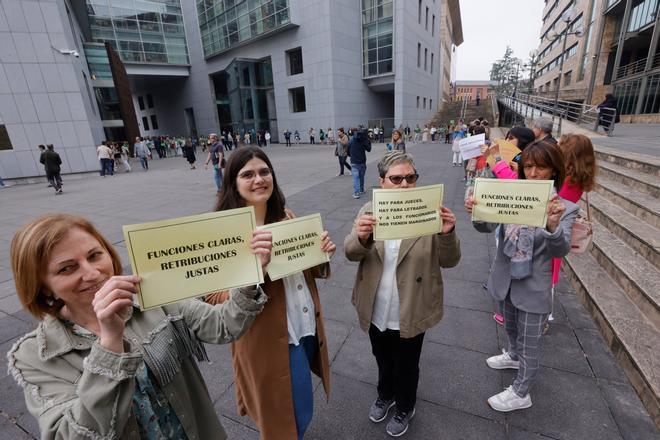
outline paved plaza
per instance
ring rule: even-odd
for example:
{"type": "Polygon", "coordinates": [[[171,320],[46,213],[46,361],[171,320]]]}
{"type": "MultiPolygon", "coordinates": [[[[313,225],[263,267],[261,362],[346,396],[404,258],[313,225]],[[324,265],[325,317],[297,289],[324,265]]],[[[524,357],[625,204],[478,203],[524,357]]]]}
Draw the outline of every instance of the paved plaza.
{"type": "MultiPolygon", "coordinates": [[[[421,185],[445,183],[444,203],[458,215],[457,232],[461,240],[462,259],[457,267],[443,271],[445,313],[442,322],[426,333],[422,356],[417,411],[405,439],[614,440],[658,439],[659,433],[580,301],[564,280],[560,283],[555,303],[555,320],[543,342],[542,370],[531,393],[534,404],[530,409],[504,414],[493,411],[485,400],[511,384],[513,372],[490,370],[484,359],[500,352],[506,340],[503,330],[492,320],[493,302],[483,288],[494,253],[494,237],[474,231],[463,208],[462,168],[452,167],[450,145],[426,143],[408,146],[416,158],[421,185]]],[[[328,400],[316,379],[315,414],[306,439],[387,439],[384,424],[372,424],[366,414],[376,394],[377,371],[367,335],[360,329],[350,299],[357,265],[344,259],[342,245],[359,207],[371,197],[353,200],[351,176],[335,176],[339,168],[331,146],[302,146],[287,148],[277,145],[267,148],[290,208],[299,215],[319,212],[338,249],[332,261],[332,278],[319,282],[331,362],[331,393],[328,400]]],[[[124,264],[128,264],[120,226],[205,212],[212,208],[216,195],[211,172],[200,167],[205,156],[198,153],[198,170],[189,170],[184,158],[153,159],[150,170],[144,173],[134,161],[132,172],[104,178],[94,175],[64,179],[64,194],[58,197],[45,184],[19,185],[0,191],[0,352],[6,352],[17,338],[35,327],[35,322],[22,311],[15,294],[8,258],[9,243],[16,227],[41,214],[59,211],[80,214],[90,218],[119,250],[124,264]]],[[[229,346],[206,346],[213,363],[201,365],[212,398],[231,439],[259,439],[259,435],[250,419],[237,415],[229,346]]],[[[22,391],[3,367],[0,377],[0,439],[18,440],[39,437],[37,423],[25,410],[22,391]]],[[[367,186],[377,185],[376,162],[386,150],[383,144],[376,144],[368,157],[367,186]]]]}

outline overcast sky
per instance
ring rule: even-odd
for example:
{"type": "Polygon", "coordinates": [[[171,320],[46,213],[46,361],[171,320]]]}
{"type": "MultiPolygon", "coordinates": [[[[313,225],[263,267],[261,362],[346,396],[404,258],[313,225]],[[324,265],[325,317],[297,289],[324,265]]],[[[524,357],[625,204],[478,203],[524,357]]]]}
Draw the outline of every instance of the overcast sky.
{"type": "Polygon", "coordinates": [[[492,63],[503,56],[508,44],[514,50],[514,56],[527,61],[529,51],[538,48],[544,0],[460,0],[461,17],[464,41],[456,50],[456,80],[488,80],[492,63]]]}

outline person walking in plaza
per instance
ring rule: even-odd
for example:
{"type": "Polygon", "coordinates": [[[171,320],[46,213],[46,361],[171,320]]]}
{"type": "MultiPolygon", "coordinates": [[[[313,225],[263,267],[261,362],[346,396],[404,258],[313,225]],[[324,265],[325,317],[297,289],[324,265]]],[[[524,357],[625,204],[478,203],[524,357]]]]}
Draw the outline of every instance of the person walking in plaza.
{"type": "MultiPolygon", "coordinates": [[[[435,234],[411,239],[374,241],[373,230],[376,220],[372,213],[372,203],[368,202],[358,212],[352,231],[343,241],[346,258],[359,264],[352,296],[352,302],[357,312],[360,327],[368,333],[378,368],[378,396],[369,410],[369,419],[376,424],[386,419],[391,408],[395,407],[394,415],[387,424],[386,431],[390,436],[397,437],[405,433],[414,414],[419,376],[419,361],[425,332],[441,320],[443,313],[443,288],[441,268],[455,267],[460,259],[460,245],[455,230],[456,219],[452,211],[440,205],[438,210],[442,220],[442,228],[435,234]]],[[[418,176],[412,155],[399,151],[393,151],[386,154],[378,165],[380,186],[385,189],[415,188],[418,176]]]]}
{"type": "MultiPolygon", "coordinates": [[[[131,171],[131,167],[129,161],[129,157],[130,153],[128,144],[127,143],[123,143],[120,149],[120,159],[125,169],[125,172],[129,172],[131,171]]],[[[158,149],[157,152],[158,154],[158,149]]]]}
{"type": "Polygon", "coordinates": [[[459,144],[461,140],[465,138],[465,132],[462,126],[460,124],[455,126],[453,130],[452,157],[452,167],[459,166],[463,163],[462,156],[460,152],[459,144]]]}
{"type": "Polygon", "coordinates": [[[288,129],[284,131],[285,145],[287,147],[291,147],[291,133],[288,129]]]}
{"type": "Polygon", "coordinates": [[[211,162],[214,170],[214,180],[218,194],[220,191],[222,186],[223,170],[225,163],[224,153],[222,145],[218,140],[218,137],[216,133],[212,133],[208,136],[211,143],[204,167],[206,170],[210,161],[211,162]]]}
{"type": "Polygon", "coordinates": [[[112,151],[107,145],[105,140],[102,144],[97,147],[97,157],[100,162],[100,176],[105,177],[107,173],[112,176],[113,174],[112,151]]]}
{"type": "Polygon", "coordinates": [[[134,157],[139,158],[141,166],[144,171],[148,171],[148,161],[151,157],[151,153],[149,149],[146,145],[141,139],[142,138],[136,136],[134,146],[134,157]]]}
{"type": "Polygon", "coordinates": [[[617,101],[613,94],[607,93],[604,101],[597,106],[598,112],[598,124],[596,128],[602,126],[607,134],[610,135],[614,127],[614,124],[620,122],[620,116],[617,110],[617,101]]]}
{"type": "Polygon", "coordinates": [[[435,139],[437,131],[438,131],[435,125],[436,124],[433,124],[430,129],[431,142],[435,142],[435,139]]]}
{"type": "MultiPolygon", "coordinates": [[[[553,258],[562,258],[570,252],[572,229],[580,207],[554,194],[547,206],[547,221],[545,227],[538,227],[504,224],[499,227],[497,252],[487,283],[488,291],[496,301],[504,301],[504,326],[507,334],[509,348],[499,355],[486,359],[488,366],[494,369],[518,369],[517,374],[511,386],[487,400],[493,410],[505,412],[532,407],[531,390],[539,371],[540,340],[552,307],[552,285],[551,264],[553,258]]],[[[565,179],[564,159],[561,152],[555,144],[547,141],[536,141],[523,150],[518,175],[519,179],[540,180],[553,180],[555,189],[560,190],[565,179]]],[[[474,228],[480,232],[491,233],[497,228],[498,224],[474,221],[474,228]]],[[[475,203],[470,196],[465,203],[466,210],[471,213],[475,203]]]]}
{"type": "Polygon", "coordinates": [[[335,143],[335,135],[333,130],[331,129],[333,128],[328,127],[327,130],[327,136],[328,144],[331,145],[335,143]]]}
{"type": "Polygon", "coordinates": [[[60,174],[62,161],[58,153],[55,152],[52,144],[48,144],[46,151],[43,152],[40,157],[40,163],[44,165],[47,179],[52,187],[54,188],[56,194],[63,194],[62,185],[62,180],[60,174]]]}
{"type": "MultiPolygon", "coordinates": [[[[247,334],[231,345],[238,412],[251,417],[259,428],[261,440],[302,439],[312,418],[313,404],[312,372],[321,378],[326,395],[329,393],[330,377],[327,342],[323,322],[323,315],[315,278],[329,278],[330,264],[325,263],[275,281],[267,277],[261,287],[269,300],[247,334]]],[[[228,160],[222,188],[215,210],[220,211],[248,206],[254,207],[257,225],[261,226],[293,218],[294,214],[286,208],[284,195],[279,187],[271,162],[262,149],[246,147],[232,154],[228,160]]],[[[325,230],[321,236],[321,250],[332,256],[337,248],[325,230]]],[[[206,296],[205,300],[213,304],[223,302],[227,297],[227,291],[206,296]]],[[[257,230],[255,237],[271,233],[257,230]]]]}
{"type": "Polygon", "coordinates": [[[349,140],[342,127],[337,130],[337,139],[335,145],[335,156],[338,157],[339,165],[340,169],[337,176],[344,175],[344,168],[346,168],[350,176],[351,172],[351,165],[347,161],[349,144],[349,140]]]}
{"type": "Polygon", "coordinates": [[[310,143],[310,144],[314,145],[315,144],[315,140],[316,132],[314,128],[312,127],[311,127],[308,132],[310,143]]]}
{"type": "Polygon", "coordinates": [[[368,138],[366,131],[362,128],[359,128],[349,142],[348,149],[351,167],[351,172],[353,180],[353,198],[359,199],[362,194],[364,194],[364,183],[367,166],[366,161],[366,152],[371,152],[371,142],[368,138]]]}
{"type": "Polygon", "coordinates": [[[392,150],[395,151],[401,151],[405,153],[406,149],[406,147],[405,142],[401,133],[398,129],[394,129],[392,133],[392,150]]]}
{"type": "Polygon", "coordinates": [[[557,140],[552,136],[553,126],[554,124],[552,119],[546,117],[542,117],[534,120],[533,124],[532,129],[535,135],[536,140],[546,140],[553,143],[553,144],[557,144],[557,140]]]}
{"type": "Polygon", "coordinates": [[[184,146],[184,155],[190,165],[190,169],[195,169],[196,167],[195,168],[196,157],[194,147],[192,143],[192,139],[190,138],[186,138],[184,146]]]}
{"type": "Polygon", "coordinates": [[[270,147],[271,143],[271,135],[269,131],[270,130],[266,130],[264,136],[265,141],[265,145],[266,147],[270,147]]]}
{"type": "Polygon", "coordinates": [[[294,133],[294,139],[297,145],[299,145],[301,140],[301,138],[300,134],[298,130],[295,130],[294,133]]]}
{"type": "MultiPolygon", "coordinates": [[[[103,438],[108,439],[227,439],[196,361],[208,360],[203,343],[230,343],[245,333],[263,308],[268,298],[258,286],[232,289],[223,304],[213,306],[194,299],[179,302],[144,311],[132,305],[141,277],[122,274],[122,264],[116,251],[88,220],[68,214],[50,214],[35,220],[20,228],[11,241],[10,257],[17,294],[23,308],[38,321],[38,327],[18,340],[8,353],[9,371],[23,390],[26,406],[37,422],[43,439],[103,438]]],[[[270,243],[251,245],[264,267],[270,261],[270,243]]]]}

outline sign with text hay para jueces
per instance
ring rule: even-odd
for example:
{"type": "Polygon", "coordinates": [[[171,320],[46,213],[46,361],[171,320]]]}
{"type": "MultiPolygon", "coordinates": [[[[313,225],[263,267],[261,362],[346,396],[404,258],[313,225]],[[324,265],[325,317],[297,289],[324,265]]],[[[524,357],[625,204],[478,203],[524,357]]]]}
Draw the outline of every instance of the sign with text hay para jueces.
{"type": "Polygon", "coordinates": [[[498,179],[475,178],[474,195],[475,204],[472,211],[472,220],[506,224],[516,224],[540,227],[545,227],[547,220],[547,207],[549,200],[553,193],[553,180],[498,179]]]}
{"type": "Polygon", "coordinates": [[[248,207],[147,223],[122,226],[133,273],[143,278],[139,285],[138,300],[142,311],[170,303],[227,289],[263,283],[263,274],[259,258],[251,252],[250,243],[256,224],[253,207],[248,207]]]}
{"type": "Polygon", "coordinates": [[[272,241],[271,260],[267,267],[267,271],[271,280],[276,280],[329,261],[329,255],[321,250],[321,236],[324,231],[320,214],[313,214],[307,216],[295,218],[262,226],[258,229],[272,231],[272,241]]]}
{"type": "Polygon", "coordinates": [[[373,214],[376,219],[373,235],[375,240],[384,240],[405,239],[440,233],[442,225],[442,221],[439,212],[439,208],[442,203],[444,186],[440,184],[421,187],[394,189],[373,189],[373,214]]]}

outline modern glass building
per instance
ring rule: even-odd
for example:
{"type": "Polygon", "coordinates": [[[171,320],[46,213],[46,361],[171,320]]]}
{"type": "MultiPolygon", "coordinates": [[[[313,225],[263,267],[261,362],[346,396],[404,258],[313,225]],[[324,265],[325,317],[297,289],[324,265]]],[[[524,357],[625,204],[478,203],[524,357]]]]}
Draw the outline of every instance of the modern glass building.
{"type": "Polygon", "coordinates": [[[361,0],[362,4],[362,30],[363,76],[367,77],[379,75],[390,74],[393,72],[393,0],[361,0]]]}

